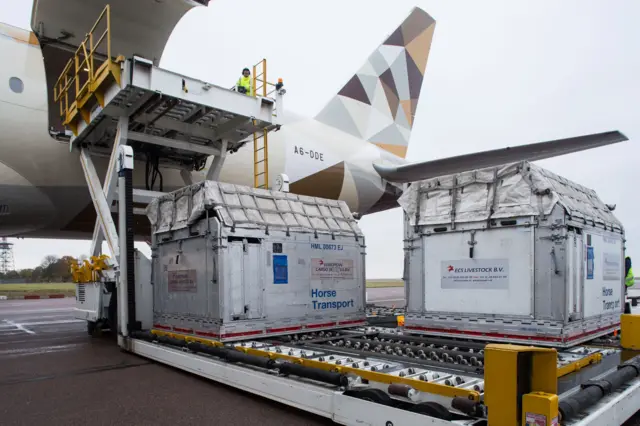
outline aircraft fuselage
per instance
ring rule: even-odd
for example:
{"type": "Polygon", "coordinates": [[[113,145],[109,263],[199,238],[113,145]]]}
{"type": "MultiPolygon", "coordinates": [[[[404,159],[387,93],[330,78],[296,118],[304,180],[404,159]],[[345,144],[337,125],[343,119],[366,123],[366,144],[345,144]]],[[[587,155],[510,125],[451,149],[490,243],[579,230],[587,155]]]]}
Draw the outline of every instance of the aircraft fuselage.
{"type": "MultiPolygon", "coordinates": [[[[77,152],[69,150],[69,144],[52,139],[48,131],[47,85],[42,55],[37,40],[27,31],[0,25],[0,49],[3,58],[9,58],[0,71],[0,108],[0,232],[0,236],[84,239],[91,237],[95,221],[95,213],[77,152]]],[[[352,210],[364,214],[394,207],[400,189],[382,180],[372,167],[372,163],[381,159],[398,164],[404,160],[372,144],[311,118],[299,117],[285,110],[285,120],[281,130],[269,134],[269,172],[271,186],[278,174],[287,174],[291,183],[291,192],[307,195],[344,200],[352,210]]],[[[220,180],[229,183],[253,186],[253,148],[251,142],[237,152],[228,156],[221,173],[220,180]]],[[[164,192],[185,186],[178,170],[166,168],[163,172],[164,192]]],[[[144,163],[137,163],[134,173],[134,187],[144,188],[145,176],[144,163]]],[[[94,161],[98,175],[105,176],[108,159],[96,157],[94,161]]],[[[194,181],[203,180],[207,169],[192,173],[194,181]]]]}

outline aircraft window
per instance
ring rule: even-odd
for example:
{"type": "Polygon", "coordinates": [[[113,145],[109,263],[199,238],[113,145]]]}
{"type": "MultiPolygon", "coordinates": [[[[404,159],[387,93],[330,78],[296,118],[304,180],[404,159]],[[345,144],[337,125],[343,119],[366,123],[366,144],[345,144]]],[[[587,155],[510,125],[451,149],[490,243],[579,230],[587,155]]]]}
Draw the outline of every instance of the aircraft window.
{"type": "Polygon", "coordinates": [[[24,85],[22,80],[20,78],[16,77],[11,77],[9,80],[9,85],[11,90],[16,93],[22,93],[24,89],[24,85]]]}

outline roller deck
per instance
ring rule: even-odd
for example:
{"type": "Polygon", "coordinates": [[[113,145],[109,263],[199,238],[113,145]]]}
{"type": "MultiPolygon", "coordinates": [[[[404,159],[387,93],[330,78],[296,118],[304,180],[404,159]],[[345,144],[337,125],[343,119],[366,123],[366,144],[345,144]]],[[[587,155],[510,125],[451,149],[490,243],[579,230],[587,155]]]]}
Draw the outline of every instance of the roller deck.
{"type": "MultiPolygon", "coordinates": [[[[404,421],[414,417],[409,414],[419,412],[440,418],[444,422],[432,424],[481,425],[486,420],[454,408],[463,399],[479,404],[473,409],[478,411],[485,398],[485,344],[477,341],[461,340],[406,334],[402,327],[395,328],[368,326],[341,330],[294,334],[267,339],[255,339],[225,344],[182,334],[158,330],[137,335],[137,347],[149,352],[154,348],[193,354],[201,363],[214,362],[228,362],[236,366],[243,365],[255,372],[255,364],[250,360],[234,360],[219,353],[215,355],[206,352],[205,348],[223,349],[274,361],[270,366],[258,370],[270,375],[278,375],[279,365],[291,363],[308,370],[284,375],[290,380],[308,386],[312,383],[327,397],[342,401],[342,396],[349,395],[353,398],[373,398],[375,404],[381,404],[404,421]],[[388,399],[378,394],[379,399],[363,393],[363,389],[377,389],[386,394],[388,399]],[[329,373],[340,373],[342,378],[329,373]],[[315,378],[310,383],[308,375],[315,378]]],[[[557,351],[557,383],[559,400],[563,401],[575,396],[584,384],[601,379],[627,361],[637,356],[640,352],[621,349],[618,337],[594,341],[592,345],[583,345],[557,351]]],[[[634,377],[598,400],[562,421],[562,425],[610,425],[613,418],[623,420],[629,408],[640,402],[640,377],[634,377]]],[[[352,422],[336,422],[344,424],[357,424],[352,422]]]]}

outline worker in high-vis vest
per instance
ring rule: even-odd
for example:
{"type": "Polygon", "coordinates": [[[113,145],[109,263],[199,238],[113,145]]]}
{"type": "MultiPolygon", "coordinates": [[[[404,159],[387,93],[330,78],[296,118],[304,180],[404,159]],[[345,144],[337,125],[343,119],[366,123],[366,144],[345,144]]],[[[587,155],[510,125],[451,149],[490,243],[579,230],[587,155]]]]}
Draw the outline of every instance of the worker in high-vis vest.
{"type": "Polygon", "coordinates": [[[240,77],[236,85],[236,89],[238,92],[243,93],[249,96],[253,96],[253,87],[252,80],[250,76],[250,71],[248,68],[244,68],[242,72],[242,77],[240,77]]]}
{"type": "MultiPolygon", "coordinates": [[[[625,259],[625,296],[626,296],[628,289],[634,285],[634,277],[632,269],[631,259],[628,255],[625,259]]],[[[628,302],[626,302],[624,312],[626,314],[631,314],[631,304],[628,302]]]]}

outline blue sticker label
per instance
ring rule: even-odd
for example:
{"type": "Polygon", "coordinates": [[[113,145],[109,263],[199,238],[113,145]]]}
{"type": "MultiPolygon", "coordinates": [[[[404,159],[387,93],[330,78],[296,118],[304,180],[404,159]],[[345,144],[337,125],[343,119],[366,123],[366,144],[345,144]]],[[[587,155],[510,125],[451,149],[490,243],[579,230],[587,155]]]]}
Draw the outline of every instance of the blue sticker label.
{"type": "Polygon", "coordinates": [[[587,248],[587,279],[591,280],[592,279],[594,278],[594,248],[590,246],[588,247],[587,248]]]}
{"type": "Polygon", "coordinates": [[[273,268],[274,284],[288,284],[288,266],[287,255],[273,255],[273,268]]]}

